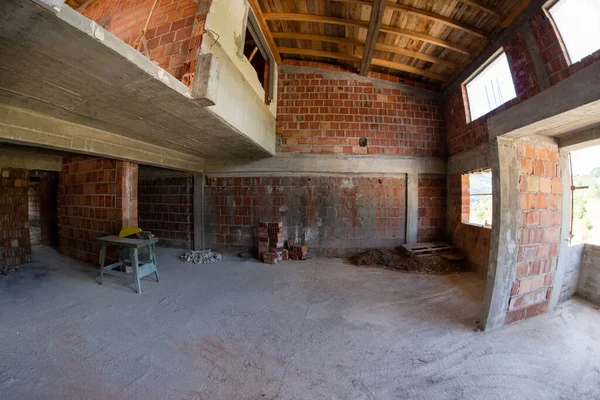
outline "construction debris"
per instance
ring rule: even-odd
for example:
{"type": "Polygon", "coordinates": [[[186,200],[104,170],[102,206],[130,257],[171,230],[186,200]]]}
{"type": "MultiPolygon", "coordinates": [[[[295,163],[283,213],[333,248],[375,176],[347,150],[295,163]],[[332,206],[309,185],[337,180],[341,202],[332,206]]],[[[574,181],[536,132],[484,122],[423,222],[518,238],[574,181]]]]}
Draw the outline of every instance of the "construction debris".
{"type": "Polygon", "coordinates": [[[218,252],[212,252],[210,249],[195,251],[191,250],[183,254],[179,257],[181,261],[188,263],[200,264],[220,262],[223,258],[223,254],[218,252]]]}
{"type": "Polygon", "coordinates": [[[258,247],[259,259],[266,263],[274,264],[280,261],[291,259],[294,260],[306,260],[307,256],[308,246],[304,245],[295,245],[293,240],[284,240],[283,233],[283,222],[262,222],[258,224],[258,247]]]}
{"type": "Polygon", "coordinates": [[[350,259],[354,264],[360,266],[378,266],[386,269],[423,274],[449,274],[468,271],[469,268],[466,262],[458,260],[454,261],[450,261],[438,255],[423,256],[419,256],[412,254],[401,247],[397,250],[383,249],[374,249],[360,254],[350,259]]]}

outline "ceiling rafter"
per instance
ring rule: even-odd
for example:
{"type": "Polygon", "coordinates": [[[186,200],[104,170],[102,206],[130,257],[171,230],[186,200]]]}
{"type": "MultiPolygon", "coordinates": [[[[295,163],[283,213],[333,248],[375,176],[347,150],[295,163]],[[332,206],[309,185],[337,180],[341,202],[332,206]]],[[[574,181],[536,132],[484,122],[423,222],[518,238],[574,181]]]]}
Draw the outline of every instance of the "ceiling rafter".
{"type": "Polygon", "coordinates": [[[360,75],[365,76],[368,74],[376,47],[376,44],[378,40],[380,28],[386,6],[386,0],[375,0],[372,4],[370,19],[367,36],[360,68],[359,73],[360,75]]]}
{"type": "MultiPolygon", "coordinates": [[[[295,48],[283,47],[279,48],[280,53],[284,54],[301,55],[336,59],[359,63],[362,59],[362,57],[346,53],[332,52],[320,50],[295,48]]],[[[414,74],[425,77],[441,81],[446,81],[448,77],[443,75],[438,74],[400,63],[376,58],[372,58],[372,65],[380,66],[414,74]]]]}
{"type": "MultiPolygon", "coordinates": [[[[328,36],[317,34],[290,32],[273,32],[273,37],[276,39],[286,39],[299,40],[316,41],[364,47],[365,42],[360,40],[343,37],[333,36],[328,36]]],[[[414,58],[440,65],[442,65],[452,69],[457,69],[458,65],[453,62],[419,52],[391,45],[376,43],[376,50],[383,51],[396,54],[414,58]]]]}
{"type": "MultiPolygon", "coordinates": [[[[487,39],[488,35],[483,31],[474,27],[469,26],[469,25],[437,13],[413,7],[399,3],[395,3],[387,0],[386,5],[387,8],[401,11],[447,25],[453,28],[458,29],[481,38],[487,39]]],[[[363,0],[331,0],[331,1],[349,4],[361,5],[371,7],[373,3],[371,1],[363,0]]]]}
{"type": "Polygon", "coordinates": [[[459,0],[460,2],[478,9],[501,19],[503,19],[506,17],[504,13],[494,7],[484,4],[482,1],[478,0],[459,0]]]}
{"type": "MultiPolygon", "coordinates": [[[[351,26],[368,29],[369,23],[365,21],[309,14],[285,13],[266,13],[264,16],[266,20],[279,20],[303,22],[314,22],[347,26],[351,26]]],[[[423,41],[461,53],[471,57],[473,56],[470,50],[463,46],[425,34],[387,25],[381,25],[380,30],[384,32],[400,35],[423,41]]]]}

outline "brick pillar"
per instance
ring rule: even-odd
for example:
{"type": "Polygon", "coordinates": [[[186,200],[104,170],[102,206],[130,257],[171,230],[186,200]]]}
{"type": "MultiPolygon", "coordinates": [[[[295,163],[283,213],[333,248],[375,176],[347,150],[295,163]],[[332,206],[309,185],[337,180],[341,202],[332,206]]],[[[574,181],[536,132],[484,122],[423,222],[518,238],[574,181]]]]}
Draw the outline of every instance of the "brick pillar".
{"type": "Polygon", "coordinates": [[[59,247],[62,254],[97,265],[100,247],[94,240],[98,237],[118,233],[122,227],[137,227],[137,181],[138,165],[133,163],[81,155],[73,155],[65,157],[59,178],[58,199],[58,215],[59,247]]]}
{"type": "Polygon", "coordinates": [[[0,268],[30,262],[31,260],[31,249],[29,233],[28,198],[28,171],[17,169],[2,169],[0,173],[0,268]]]}

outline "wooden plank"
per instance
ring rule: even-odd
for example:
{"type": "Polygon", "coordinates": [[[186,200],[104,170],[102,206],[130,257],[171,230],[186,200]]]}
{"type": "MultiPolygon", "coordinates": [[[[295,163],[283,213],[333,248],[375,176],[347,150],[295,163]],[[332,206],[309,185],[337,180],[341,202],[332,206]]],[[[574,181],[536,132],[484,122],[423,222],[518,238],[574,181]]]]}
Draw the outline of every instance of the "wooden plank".
{"type": "Polygon", "coordinates": [[[387,68],[403,71],[430,78],[444,82],[449,78],[442,75],[418,68],[396,62],[379,59],[374,58],[371,64],[387,68]]]}
{"type": "Polygon", "coordinates": [[[385,32],[395,34],[411,37],[414,39],[420,40],[461,53],[471,57],[473,56],[472,52],[466,48],[460,45],[444,40],[435,37],[427,34],[412,31],[404,29],[397,27],[386,25],[381,25],[380,30],[385,32]]]}
{"type": "Polygon", "coordinates": [[[284,54],[303,55],[319,57],[331,58],[349,61],[356,61],[360,62],[362,59],[362,57],[350,54],[345,53],[331,52],[319,50],[309,49],[294,48],[280,47],[279,49],[280,53],[284,54]]]}
{"type": "Polygon", "coordinates": [[[380,28],[386,5],[386,0],[374,0],[371,11],[370,17],[370,21],[364,50],[359,73],[362,77],[368,74],[376,47],[376,45],[379,35],[380,28]]]}
{"type": "MultiPolygon", "coordinates": [[[[365,42],[355,39],[336,36],[329,36],[317,34],[313,34],[290,32],[273,32],[273,37],[276,39],[289,39],[326,42],[347,45],[351,45],[364,48],[365,42]]],[[[383,51],[415,58],[448,67],[454,69],[458,68],[458,65],[450,61],[439,58],[415,51],[391,45],[376,43],[376,50],[383,51]]]]}
{"type": "Polygon", "coordinates": [[[257,0],[249,0],[250,6],[260,26],[260,28],[264,35],[268,45],[274,57],[277,64],[282,64],[282,60],[274,40],[263,13],[257,0]]]}
{"type": "Polygon", "coordinates": [[[504,13],[497,9],[493,7],[486,5],[485,5],[479,0],[458,0],[461,2],[468,5],[478,9],[501,19],[505,18],[505,17],[504,13]]]}
{"type": "MultiPolygon", "coordinates": [[[[413,7],[400,3],[395,3],[391,1],[386,1],[386,7],[393,9],[402,11],[414,15],[444,24],[482,38],[487,38],[487,34],[483,31],[469,25],[445,16],[437,13],[413,7]]],[[[372,1],[360,0],[331,0],[331,1],[350,4],[372,7],[373,3],[372,1]]]]}
{"type": "Polygon", "coordinates": [[[305,22],[312,22],[328,24],[350,26],[367,29],[369,26],[369,22],[365,21],[341,18],[310,14],[286,13],[265,13],[264,16],[266,20],[290,21],[305,22]]]}
{"type": "Polygon", "coordinates": [[[514,7],[510,14],[503,20],[501,24],[501,28],[505,28],[509,26],[527,7],[531,2],[531,0],[523,0],[515,7],[514,7]]]}

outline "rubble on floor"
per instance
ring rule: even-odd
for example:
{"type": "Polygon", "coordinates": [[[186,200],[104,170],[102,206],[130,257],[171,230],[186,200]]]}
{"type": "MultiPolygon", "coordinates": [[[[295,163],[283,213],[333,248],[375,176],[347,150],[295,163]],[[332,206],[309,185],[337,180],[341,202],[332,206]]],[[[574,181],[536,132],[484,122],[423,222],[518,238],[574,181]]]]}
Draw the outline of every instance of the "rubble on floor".
{"type": "Polygon", "coordinates": [[[189,263],[199,264],[220,262],[223,258],[223,254],[218,252],[212,252],[210,248],[205,250],[197,250],[199,251],[191,250],[181,255],[180,255],[179,259],[184,262],[189,263]]]}
{"type": "Polygon", "coordinates": [[[19,266],[17,265],[12,265],[10,266],[1,267],[0,270],[0,275],[4,276],[8,276],[11,272],[15,272],[19,270],[19,266]]]}
{"type": "Polygon", "coordinates": [[[373,249],[350,258],[351,262],[355,265],[360,266],[377,266],[387,269],[424,274],[449,274],[461,272],[465,272],[469,270],[468,264],[463,261],[451,261],[437,255],[433,255],[424,257],[416,257],[399,248],[395,250],[385,249],[373,249]]]}

